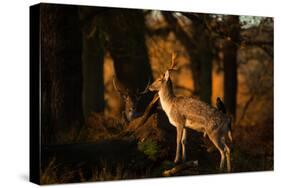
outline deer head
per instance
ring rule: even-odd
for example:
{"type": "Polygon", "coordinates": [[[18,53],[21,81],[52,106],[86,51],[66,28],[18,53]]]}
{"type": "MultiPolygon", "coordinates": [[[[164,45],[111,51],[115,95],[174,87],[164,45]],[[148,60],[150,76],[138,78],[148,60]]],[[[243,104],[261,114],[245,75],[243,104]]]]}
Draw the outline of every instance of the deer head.
{"type": "Polygon", "coordinates": [[[136,90],[138,91],[132,91],[125,87],[114,77],[113,80],[113,85],[115,89],[120,95],[122,98],[124,105],[125,108],[123,114],[124,112],[125,120],[128,122],[132,121],[134,119],[139,116],[140,116],[140,114],[137,109],[140,98],[142,95],[148,92],[148,87],[150,83],[148,83],[147,87],[142,91],[136,90]]]}
{"type": "Polygon", "coordinates": [[[172,55],[172,59],[170,67],[166,70],[164,74],[157,79],[150,85],[148,89],[151,91],[157,91],[161,90],[161,88],[166,84],[164,83],[171,85],[170,74],[172,73],[170,72],[177,71],[177,69],[175,69],[176,64],[175,63],[176,56],[174,52],[172,55]]]}

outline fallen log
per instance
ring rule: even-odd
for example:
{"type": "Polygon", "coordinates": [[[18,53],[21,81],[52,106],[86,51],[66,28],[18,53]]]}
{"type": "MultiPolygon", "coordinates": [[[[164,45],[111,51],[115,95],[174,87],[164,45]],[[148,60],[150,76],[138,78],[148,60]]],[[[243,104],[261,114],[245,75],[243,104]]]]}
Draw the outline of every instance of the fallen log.
{"type": "Polygon", "coordinates": [[[177,165],[171,169],[167,170],[164,171],[162,175],[166,177],[177,175],[181,172],[184,171],[188,170],[190,168],[198,167],[198,160],[194,161],[190,161],[177,165]]]}

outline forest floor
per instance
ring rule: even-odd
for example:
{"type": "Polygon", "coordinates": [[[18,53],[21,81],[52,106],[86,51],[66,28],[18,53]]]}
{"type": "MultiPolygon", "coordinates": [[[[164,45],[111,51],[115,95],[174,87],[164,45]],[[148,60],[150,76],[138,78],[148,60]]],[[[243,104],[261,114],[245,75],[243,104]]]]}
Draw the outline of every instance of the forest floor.
{"type": "MultiPolygon", "coordinates": [[[[163,113],[158,113],[151,116],[145,124],[140,127],[136,127],[133,125],[123,128],[118,127],[118,131],[112,127],[117,125],[111,125],[106,128],[107,133],[102,134],[101,129],[97,125],[103,126],[107,123],[112,121],[105,120],[100,118],[98,122],[95,116],[95,131],[87,129],[85,131],[93,134],[99,132],[99,136],[89,136],[81,135],[85,140],[81,139],[80,143],[75,143],[47,146],[42,147],[41,184],[48,184],[77,182],[116,180],[163,177],[163,171],[174,167],[173,159],[175,152],[175,131],[173,127],[168,124],[163,113]]],[[[232,172],[239,172],[260,171],[273,170],[273,130],[263,130],[257,127],[253,128],[245,126],[236,126],[233,133],[234,141],[232,156],[232,164],[233,168],[232,172]]],[[[218,169],[220,157],[218,151],[207,152],[207,149],[210,145],[210,141],[203,139],[202,135],[194,132],[190,131],[187,155],[189,161],[198,161],[199,166],[190,168],[174,175],[178,176],[185,175],[212,174],[221,173],[218,169]]]]}

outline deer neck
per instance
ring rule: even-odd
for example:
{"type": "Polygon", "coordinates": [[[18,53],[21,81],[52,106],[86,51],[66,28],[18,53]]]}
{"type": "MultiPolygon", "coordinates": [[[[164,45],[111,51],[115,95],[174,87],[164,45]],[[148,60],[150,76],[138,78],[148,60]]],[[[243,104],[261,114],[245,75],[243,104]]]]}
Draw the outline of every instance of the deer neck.
{"type": "Polygon", "coordinates": [[[172,84],[170,78],[162,87],[159,91],[158,93],[160,98],[160,102],[163,109],[167,114],[169,114],[172,106],[172,103],[175,97],[173,90],[172,84]]]}

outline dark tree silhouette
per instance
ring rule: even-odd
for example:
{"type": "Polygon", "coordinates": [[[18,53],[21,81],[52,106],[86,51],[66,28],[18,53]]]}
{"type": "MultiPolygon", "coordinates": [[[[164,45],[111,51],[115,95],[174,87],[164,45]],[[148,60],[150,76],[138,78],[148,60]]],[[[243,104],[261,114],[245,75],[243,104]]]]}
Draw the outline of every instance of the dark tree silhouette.
{"type": "Polygon", "coordinates": [[[81,28],[82,28],[83,38],[82,60],[83,84],[83,107],[84,117],[87,118],[91,112],[103,112],[105,107],[104,98],[104,87],[103,68],[104,56],[105,52],[104,51],[103,40],[102,35],[100,31],[96,26],[92,26],[92,21],[95,16],[99,13],[100,9],[95,8],[91,7],[80,7],[79,11],[81,28]]]}
{"type": "Polygon", "coordinates": [[[192,34],[190,37],[178,23],[177,17],[176,19],[171,12],[161,11],[165,19],[170,26],[170,29],[174,32],[176,36],[190,54],[191,58],[191,63],[192,73],[194,84],[194,94],[199,96],[202,100],[208,103],[212,102],[211,101],[212,87],[212,62],[213,58],[212,47],[212,42],[209,35],[205,25],[204,21],[208,21],[207,17],[203,15],[199,14],[193,14],[183,13],[184,16],[191,20],[193,24],[193,29],[192,34]]]}
{"type": "Polygon", "coordinates": [[[227,39],[224,40],[223,46],[223,50],[224,58],[223,56],[224,74],[224,102],[228,113],[232,115],[235,120],[236,114],[236,104],[237,98],[236,100],[237,90],[237,52],[239,44],[240,36],[240,31],[239,16],[226,16],[224,17],[225,21],[225,26],[226,34],[228,35],[227,39]]]}
{"type": "Polygon", "coordinates": [[[198,92],[201,99],[206,102],[210,104],[211,103],[212,87],[212,65],[213,55],[212,51],[213,47],[212,42],[213,42],[209,35],[208,31],[206,28],[205,22],[208,22],[209,17],[205,15],[201,14],[198,14],[197,17],[192,19],[193,23],[193,37],[196,44],[196,48],[191,51],[191,58],[193,62],[192,65],[196,67],[193,68],[197,76],[193,78],[196,79],[195,82],[196,83],[195,87],[198,92]]]}
{"type": "Polygon", "coordinates": [[[46,144],[64,142],[64,139],[67,139],[67,134],[78,129],[81,125],[83,120],[81,99],[82,83],[81,54],[82,40],[79,25],[77,7],[73,6],[65,6],[49,5],[43,4],[41,7],[41,29],[42,33],[41,38],[41,58],[41,67],[42,73],[41,77],[42,81],[41,89],[42,115],[42,144],[46,144]],[[64,133],[64,137],[60,135],[64,133]]]}
{"type": "MultiPolygon", "coordinates": [[[[108,51],[113,59],[116,78],[132,93],[136,93],[139,91],[144,89],[151,78],[152,81],[152,75],[145,40],[145,27],[144,12],[140,10],[128,10],[111,8],[80,7],[80,15],[83,31],[83,83],[83,102],[85,117],[87,117],[91,111],[98,112],[102,112],[104,108],[103,61],[105,51],[108,51]]],[[[148,103],[149,103],[152,96],[148,95],[139,102],[138,110],[143,112],[148,103]]]]}
{"type": "MultiPolygon", "coordinates": [[[[105,39],[106,47],[109,51],[114,61],[115,74],[118,80],[127,88],[133,92],[136,92],[144,89],[151,78],[152,81],[152,74],[150,66],[149,61],[145,39],[145,26],[144,15],[143,11],[139,10],[110,9],[109,9],[107,12],[100,17],[104,24],[100,26],[102,31],[106,35],[105,39]]],[[[153,96],[149,95],[143,98],[139,103],[138,110],[143,112],[153,96]]]]}

